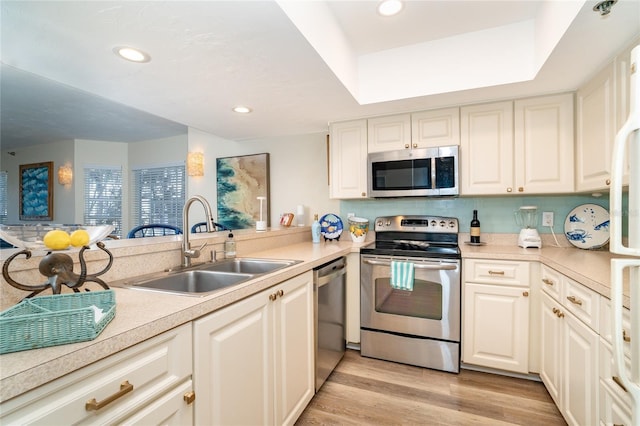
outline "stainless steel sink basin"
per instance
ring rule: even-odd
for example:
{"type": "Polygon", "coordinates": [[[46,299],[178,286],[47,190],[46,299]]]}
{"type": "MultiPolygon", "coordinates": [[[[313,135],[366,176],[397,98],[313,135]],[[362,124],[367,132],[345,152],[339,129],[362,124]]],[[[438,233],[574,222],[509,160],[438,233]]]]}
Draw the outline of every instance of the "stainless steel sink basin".
{"type": "Polygon", "coordinates": [[[213,271],[199,270],[190,270],[181,272],[131,284],[130,288],[168,292],[184,294],[193,294],[200,295],[222,289],[242,282],[251,279],[255,275],[240,273],[229,273],[213,271]]]}
{"type": "Polygon", "coordinates": [[[203,296],[221,289],[236,285],[260,275],[266,274],[302,262],[297,260],[264,259],[252,258],[235,258],[212,263],[200,264],[188,269],[170,271],[141,278],[133,281],[129,280],[113,283],[117,287],[125,287],[134,289],[154,291],[194,296],[203,296]]]}
{"type": "Polygon", "coordinates": [[[211,271],[216,271],[234,273],[243,273],[257,275],[269,273],[295,264],[301,262],[294,260],[280,260],[249,258],[237,258],[235,259],[228,259],[201,267],[202,270],[211,271]]]}

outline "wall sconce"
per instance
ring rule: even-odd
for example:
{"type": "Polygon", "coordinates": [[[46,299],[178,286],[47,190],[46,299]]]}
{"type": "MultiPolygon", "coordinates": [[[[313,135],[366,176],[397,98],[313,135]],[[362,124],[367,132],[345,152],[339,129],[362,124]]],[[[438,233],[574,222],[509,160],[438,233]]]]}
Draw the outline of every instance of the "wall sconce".
{"type": "Polygon", "coordinates": [[[187,172],[189,176],[204,176],[204,158],[203,153],[199,152],[188,152],[187,161],[187,172]]]}
{"type": "Polygon", "coordinates": [[[58,180],[59,184],[64,185],[69,185],[72,183],[73,173],[72,168],[69,166],[64,165],[66,166],[60,166],[58,170],[58,180]]]}

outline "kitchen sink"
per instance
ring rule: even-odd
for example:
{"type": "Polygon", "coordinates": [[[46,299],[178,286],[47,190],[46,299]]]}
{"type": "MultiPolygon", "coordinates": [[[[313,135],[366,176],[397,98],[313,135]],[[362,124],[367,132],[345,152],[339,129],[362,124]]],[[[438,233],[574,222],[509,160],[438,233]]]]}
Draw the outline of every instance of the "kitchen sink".
{"type": "Polygon", "coordinates": [[[154,291],[194,296],[203,296],[221,289],[236,285],[255,277],[275,271],[302,262],[297,260],[264,259],[250,258],[237,258],[224,260],[219,262],[196,265],[188,269],[168,271],[138,280],[129,280],[113,283],[114,286],[134,289],[154,291]]]}
{"type": "Polygon", "coordinates": [[[229,273],[216,271],[196,270],[191,270],[172,274],[144,281],[132,283],[127,286],[131,288],[145,290],[151,290],[175,293],[200,295],[222,289],[242,282],[251,279],[255,275],[242,273],[229,273]]]}
{"type": "Polygon", "coordinates": [[[234,273],[243,273],[257,275],[269,273],[295,264],[301,262],[294,260],[279,260],[267,259],[245,258],[238,258],[234,259],[229,259],[206,265],[200,268],[207,271],[216,271],[234,273]]]}

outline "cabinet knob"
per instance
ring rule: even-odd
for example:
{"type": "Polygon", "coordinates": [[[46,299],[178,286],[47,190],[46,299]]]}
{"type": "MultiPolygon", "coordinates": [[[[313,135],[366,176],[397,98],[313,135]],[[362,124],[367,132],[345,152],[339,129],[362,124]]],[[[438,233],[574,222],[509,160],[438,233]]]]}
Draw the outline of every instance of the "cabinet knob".
{"type": "Polygon", "coordinates": [[[518,192],[523,192],[524,190],[524,188],[523,187],[519,187],[518,190],[518,192]]]}
{"type": "Polygon", "coordinates": [[[413,144],[413,148],[418,148],[418,144],[416,143],[417,144],[413,144]]]}
{"type": "Polygon", "coordinates": [[[277,299],[277,295],[274,293],[275,294],[270,294],[269,296],[269,300],[271,301],[275,301],[277,299]]]}
{"type": "Polygon", "coordinates": [[[195,399],[195,392],[191,391],[189,391],[183,395],[183,398],[186,403],[189,404],[193,403],[195,399]]]}
{"type": "Polygon", "coordinates": [[[508,187],[506,191],[509,193],[513,192],[512,191],[512,188],[510,187],[508,187]]]}
{"type": "Polygon", "coordinates": [[[525,291],[522,293],[524,297],[528,297],[529,296],[529,292],[527,291],[525,291]]]}
{"type": "Polygon", "coordinates": [[[278,293],[276,293],[278,297],[282,297],[284,295],[284,291],[281,289],[276,292],[278,293]]]}
{"type": "Polygon", "coordinates": [[[557,315],[558,318],[563,318],[565,316],[563,312],[559,311],[558,311],[556,315],[557,315]]]}
{"type": "Polygon", "coordinates": [[[361,195],[362,197],[366,197],[366,193],[364,192],[362,192],[361,195]]]}
{"type": "Polygon", "coordinates": [[[409,149],[410,145],[409,144],[405,144],[405,149],[409,149]]]}
{"type": "Polygon", "coordinates": [[[608,187],[611,183],[611,180],[610,179],[606,179],[605,183],[608,187]]]}

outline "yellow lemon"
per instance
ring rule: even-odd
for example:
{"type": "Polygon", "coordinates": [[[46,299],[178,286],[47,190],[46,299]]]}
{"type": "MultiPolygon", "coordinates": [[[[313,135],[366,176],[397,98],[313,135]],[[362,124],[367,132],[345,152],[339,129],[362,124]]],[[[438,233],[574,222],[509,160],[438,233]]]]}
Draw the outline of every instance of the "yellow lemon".
{"type": "Polygon", "coordinates": [[[68,248],[71,239],[68,233],[62,230],[54,230],[47,232],[44,237],[43,242],[47,248],[54,250],[60,250],[68,248]]]}
{"type": "Polygon", "coordinates": [[[70,238],[70,242],[72,246],[77,247],[88,245],[90,238],[89,234],[86,230],[80,229],[71,233],[70,238]]]}

